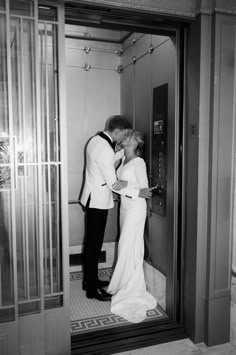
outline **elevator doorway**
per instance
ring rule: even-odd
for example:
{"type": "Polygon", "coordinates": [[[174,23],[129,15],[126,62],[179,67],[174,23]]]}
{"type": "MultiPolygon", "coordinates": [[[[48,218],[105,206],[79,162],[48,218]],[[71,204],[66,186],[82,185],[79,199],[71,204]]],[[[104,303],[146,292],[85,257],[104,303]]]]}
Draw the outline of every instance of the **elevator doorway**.
{"type": "MultiPolygon", "coordinates": [[[[147,167],[150,186],[158,185],[149,204],[145,235],[145,273],[148,287],[157,299],[160,309],[164,311],[161,320],[153,319],[155,324],[158,320],[161,324],[167,320],[180,320],[180,290],[181,284],[179,264],[177,258],[181,237],[178,233],[179,206],[181,191],[179,187],[179,128],[179,89],[180,51],[179,34],[177,30],[152,33],[123,28],[102,28],[88,23],[85,27],[78,18],[76,24],[67,21],[65,29],[66,43],[67,114],[68,130],[68,163],[70,240],[71,282],[82,277],[82,256],[84,232],[84,215],[78,202],[79,191],[82,184],[84,161],[84,147],[89,138],[104,128],[106,119],[113,114],[123,114],[129,119],[135,129],[139,130],[145,135],[145,148],[144,157],[147,167]]],[[[101,276],[105,268],[112,270],[118,237],[117,220],[117,204],[114,209],[110,210],[100,262],[101,276]]],[[[86,339],[92,331],[80,332],[80,325],[72,319],[72,338],[86,339]]],[[[106,329],[100,328],[104,332],[112,328],[116,333],[118,329],[110,324],[106,329]]],[[[92,324],[97,315],[91,314],[87,318],[92,324]]],[[[85,309],[90,306],[86,303],[77,306],[85,309]]],[[[93,324],[93,335],[100,330],[93,324]]],[[[126,330],[137,326],[124,324],[126,330]]],[[[106,279],[110,274],[105,274],[106,279]]]]}
{"type": "MultiPolygon", "coordinates": [[[[149,287],[152,287],[157,274],[161,277],[157,290],[164,289],[164,304],[159,303],[164,312],[163,319],[152,320],[136,325],[124,325],[72,337],[72,350],[82,349],[81,353],[96,354],[110,342],[110,353],[114,352],[118,342],[120,350],[129,347],[160,342],[168,339],[166,333],[172,340],[183,337],[181,318],[178,314],[181,304],[178,297],[180,286],[178,247],[181,236],[177,231],[179,215],[177,205],[182,203],[179,198],[178,177],[180,170],[178,155],[180,144],[178,140],[179,118],[179,30],[175,28],[159,28],[154,17],[147,25],[138,26],[138,21],[130,21],[125,11],[123,24],[115,24],[113,20],[105,25],[94,9],[89,14],[79,10],[73,21],[66,4],[66,25],[85,26],[86,31],[67,38],[78,43],[79,39],[84,41],[82,49],[78,50],[78,44],[73,44],[66,52],[64,44],[64,2],[57,2],[30,0],[18,1],[2,0],[0,4],[1,30],[0,43],[1,75],[0,108],[1,112],[0,197],[1,222],[0,299],[0,351],[3,355],[10,353],[42,353],[67,354],[69,350],[69,317],[68,222],[68,207],[80,208],[77,202],[80,187],[84,144],[95,132],[104,128],[105,121],[110,114],[121,113],[128,117],[134,128],[142,130],[146,137],[146,147],[145,158],[148,168],[150,183],[159,185],[149,209],[145,238],[146,252],[145,260],[149,287]],[[109,38],[103,42],[100,38],[93,38],[94,42],[102,44],[98,51],[92,51],[89,31],[95,27],[95,34],[100,30],[109,31],[109,38]],[[156,229],[162,229],[164,237],[168,231],[170,241],[162,251],[161,256],[166,255],[163,262],[156,252],[161,245],[156,242],[156,229]],[[160,64],[172,57],[174,65],[174,79],[171,85],[166,79],[171,70],[160,70],[160,64]],[[155,52],[171,43],[174,50],[170,55],[153,60],[155,52]],[[104,58],[104,43],[114,47],[110,53],[112,66],[107,68],[104,58]],[[164,82],[159,82],[151,70],[153,62],[158,62],[160,73],[166,75],[164,82]],[[66,113],[64,77],[66,73],[67,79],[67,108],[72,111],[66,113]],[[162,96],[165,105],[154,106],[154,100],[162,96]],[[73,63],[73,51],[81,54],[73,63]],[[174,81],[174,90],[169,96],[169,90],[174,81]],[[68,131],[68,151],[66,144],[66,131],[68,131]],[[152,160],[153,155],[159,158],[158,163],[152,160]],[[165,177],[171,178],[165,187],[165,177]],[[74,87],[71,79],[78,79],[74,87]],[[67,161],[71,175],[67,174],[67,161]],[[169,112],[175,112],[170,120],[169,112]],[[66,53],[66,66],[63,60],[66,53]],[[174,106],[169,110],[171,101],[174,106]],[[75,71],[67,76],[71,69],[75,71]],[[78,146],[70,146],[77,142],[78,146]]],[[[71,256],[81,254],[78,236],[83,238],[83,216],[82,211],[70,210],[70,235],[75,230],[76,244],[72,236],[71,256]],[[73,217],[77,219],[78,225],[74,224],[73,217]]],[[[109,215],[104,247],[116,242],[116,228],[117,206],[109,215]]],[[[108,259],[109,251],[115,247],[104,249],[101,258],[101,265],[104,261],[113,263],[114,258],[108,259]]]]}

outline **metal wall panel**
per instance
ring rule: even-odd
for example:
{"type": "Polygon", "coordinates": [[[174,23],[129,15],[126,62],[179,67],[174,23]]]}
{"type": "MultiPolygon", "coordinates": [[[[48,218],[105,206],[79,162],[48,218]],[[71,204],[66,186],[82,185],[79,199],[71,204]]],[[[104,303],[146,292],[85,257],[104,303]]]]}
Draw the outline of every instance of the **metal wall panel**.
{"type": "Polygon", "coordinates": [[[175,44],[169,37],[134,34],[126,40],[127,44],[133,38],[137,40],[132,43],[132,53],[135,58],[131,57],[129,52],[125,50],[122,59],[122,65],[124,65],[124,69],[121,75],[121,108],[123,114],[133,115],[133,124],[134,128],[141,131],[145,137],[145,149],[144,156],[147,166],[150,184],[153,184],[155,180],[152,161],[157,159],[155,151],[152,154],[153,110],[153,89],[164,84],[168,84],[168,132],[166,137],[167,141],[168,160],[167,161],[167,215],[164,217],[157,214],[153,206],[154,198],[148,202],[149,206],[149,216],[145,235],[146,247],[146,259],[166,277],[167,293],[167,312],[172,316],[175,308],[174,299],[175,278],[174,265],[176,261],[176,221],[175,217],[177,206],[176,201],[176,196],[178,188],[176,184],[177,167],[176,162],[176,153],[178,145],[178,141],[176,137],[178,122],[178,110],[176,105],[177,59],[177,54],[175,44]]]}

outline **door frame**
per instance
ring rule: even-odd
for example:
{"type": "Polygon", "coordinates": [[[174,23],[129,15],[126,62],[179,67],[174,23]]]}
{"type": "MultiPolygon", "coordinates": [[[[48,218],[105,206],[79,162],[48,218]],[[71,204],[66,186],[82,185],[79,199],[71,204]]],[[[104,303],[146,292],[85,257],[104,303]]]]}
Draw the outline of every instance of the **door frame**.
{"type": "MultiPolygon", "coordinates": [[[[176,312],[176,320],[168,319],[157,321],[146,322],[139,324],[129,325],[125,327],[93,332],[88,334],[80,335],[75,335],[71,339],[72,354],[111,354],[118,351],[123,351],[170,341],[181,339],[186,337],[183,325],[183,291],[182,293],[183,284],[181,276],[183,269],[183,262],[182,264],[184,232],[182,225],[184,221],[183,209],[184,191],[181,184],[179,187],[179,201],[177,229],[178,237],[178,242],[175,253],[178,258],[176,288],[177,299],[180,304],[180,306],[176,312]]],[[[185,169],[184,161],[185,147],[184,143],[185,131],[184,84],[184,71],[186,59],[184,55],[186,36],[184,29],[187,23],[179,22],[170,22],[170,18],[163,21],[161,27],[158,23],[153,25],[153,19],[156,14],[146,13],[134,10],[120,9],[116,10],[110,17],[104,6],[97,4],[95,10],[93,5],[87,5],[85,10],[77,2],[69,1],[65,1],[65,23],[77,24],[81,24],[79,19],[82,16],[83,25],[87,26],[114,29],[122,28],[146,33],[168,35],[176,33],[176,41],[179,42],[177,54],[178,56],[177,61],[178,69],[176,75],[176,96],[178,111],[176,114],[179,115],[179,125],[178,129],[179,135],[179,145],[177,148],[178,176],[179,183],[183,184],[185,169]],[[94,14],[98,20],[94,22],[94,14]],[[108,21],[111,17],[111,23],[108,21]],[[105,17],[105,21],[101,20],[105,17]]]]}

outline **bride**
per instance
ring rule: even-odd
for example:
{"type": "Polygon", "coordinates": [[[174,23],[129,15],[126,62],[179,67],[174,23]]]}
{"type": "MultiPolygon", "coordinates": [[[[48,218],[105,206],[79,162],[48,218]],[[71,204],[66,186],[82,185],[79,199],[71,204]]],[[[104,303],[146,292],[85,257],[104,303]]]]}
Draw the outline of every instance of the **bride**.
{"type": "Polygon", "coordinates": [[[147,291],[144,276],[143,264],[144,252],[144,229],[147,211],[146,199],[141,197],[151,198],[151,189],[148,189],[148,182],[145,161],[139,156],[143,145],[143,139],[141,133],[132,130],[128,130],[121,144],[124,149],[124,156],[120,166],[117,171],[118,179],[127,180],[129,185],[140,190],[139,197],[135,200],[125,196],[121,196],[120,217],[120,227],[121,229],[118,247],[118,259],[107,291],[112,294],[111,307],[111,312],[120,316],[131,322],[136,323],[143,321],[146,316],[146,311],[155,308],[157,303],[154,297],[147,291]],[[145,191],[145,196],[142,195],[145,191]]]}

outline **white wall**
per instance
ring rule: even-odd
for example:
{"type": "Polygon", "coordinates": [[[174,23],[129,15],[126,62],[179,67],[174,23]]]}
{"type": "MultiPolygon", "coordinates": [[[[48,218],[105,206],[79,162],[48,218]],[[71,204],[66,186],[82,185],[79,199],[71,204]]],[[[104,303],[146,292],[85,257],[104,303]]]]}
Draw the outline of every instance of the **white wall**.
{"type": "MultiPolygon", "coordinates": [[[[67,91],[67,111],[68,153],[68,176],[69,200],[74,201],[78,199],[82,183],[84,163],[84,147],[89,138],[98,132],[104,129],[106,119],[111,115],[120,113],[120,76],[115,70],[121,59],[114,53],[118,46],[113,44],[87,41],[66,38],[66,69],[67,91]],[[85,46],[93,48],[87,55],[83,49],[81,49],[85,46]],[[92,66],[88,72],[83,68],[86,63],[92,66]]],[[[70,246],[77,246],[82,244],[84,236],[84,213],[79,204],[69,204],[69,211],[70,239],[70,246]]],[[[114,208],[108,216],[108,222],[106,230],[105,241],[111,240],[115,240],[116,234],[116,211],[114,208]]]]}

